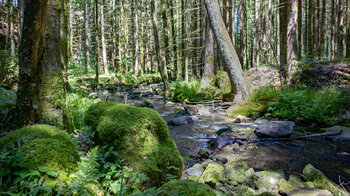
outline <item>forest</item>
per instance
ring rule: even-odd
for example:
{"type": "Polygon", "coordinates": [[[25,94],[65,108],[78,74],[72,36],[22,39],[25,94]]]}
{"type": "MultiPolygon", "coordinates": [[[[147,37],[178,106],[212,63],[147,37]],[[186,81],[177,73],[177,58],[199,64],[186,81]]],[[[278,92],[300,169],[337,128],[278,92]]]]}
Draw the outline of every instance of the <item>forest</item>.
{"type": "Polygon", "coordinates": [[[0,0],[0,195],[72,195],[205,196],[350,196],[350,0],[0,0]]]}

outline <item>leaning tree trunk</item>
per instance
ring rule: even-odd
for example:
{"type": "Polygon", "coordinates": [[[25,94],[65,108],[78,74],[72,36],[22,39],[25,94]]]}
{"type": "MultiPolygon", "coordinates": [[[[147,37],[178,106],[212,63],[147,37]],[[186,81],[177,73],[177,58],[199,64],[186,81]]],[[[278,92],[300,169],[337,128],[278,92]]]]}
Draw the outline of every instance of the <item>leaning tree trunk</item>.
{"type": "Polygon", "coordinates": [[[65,60],[65,51],[61,49],[65,47],[66,37],[61,32],[61,24],[64,24],[64,21],[60,21],[66,17],[61,18],[61,12],[64,12],[64,8],[61,5],[61,0],[49,0],[47,9],[46,32],[45,45],[44,49],[44,53],[43,78],[41,91],[42,113],[42,117],[41,121],[45,123],[54,124],[60,126],[64,125],[66,123],[64,121],[66,113],[66,87],[64,77],[63,75],[66,61],[65,60]]]}
{"type": "Polygon", "coordinates": [[[19,51],[19,77],[16,107],[17,114],[15,119],[17,124],[22,125],[30,124],[40,122],[41,118],[42,104],[40,98],[43,74],[43,52],[45,40],[46,17],[47,7],[47,0],[33,0],[29,1],[26,1],[25,5],[23,27],[21,41],[21,45],[19,51]]]}
{"type": "Polygon", "coordinates": [[[224,65],[228,73],[230,79],[231,85],[231,91],[235,102],[240,101],[243,99],[248,97],[249,91],[248,93],[247,82],[243,76],[243,71],[236,52],[234,48],[229,35],[227,31],[223,20],[220,14],[220,8],[217,0],[204,0],[213,31],[215,36],[223,58],[224,58],[224,65]]]}

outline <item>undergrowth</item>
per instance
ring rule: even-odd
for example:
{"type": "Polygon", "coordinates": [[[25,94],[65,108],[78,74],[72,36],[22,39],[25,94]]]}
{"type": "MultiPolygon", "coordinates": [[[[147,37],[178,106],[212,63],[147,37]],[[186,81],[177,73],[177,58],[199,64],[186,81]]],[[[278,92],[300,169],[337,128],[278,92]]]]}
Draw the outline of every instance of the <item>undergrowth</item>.
{"type": "Polygon", "coordinates": [[[228,112],[229,114],[251,116],[262,116],[294,121],[298,123],[308,123],[313,122],[322,125],[333,125],[338,124],[349,125],[348,114],[350,110],[350,90],[339,89],[335,86],[327,87],[321,89],[299,88],[287,88],[282,90],[271,87],[263,87],[253,92],[248,100],[236,106],[228,112]]]}

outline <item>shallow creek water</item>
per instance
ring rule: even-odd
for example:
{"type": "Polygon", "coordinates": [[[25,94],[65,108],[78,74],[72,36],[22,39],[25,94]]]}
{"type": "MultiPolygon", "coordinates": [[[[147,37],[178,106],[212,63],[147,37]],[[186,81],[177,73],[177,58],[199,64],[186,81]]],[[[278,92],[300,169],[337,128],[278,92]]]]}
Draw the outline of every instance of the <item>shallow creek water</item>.
{"type": "MultiPolygon", "coordinates": [[[[227,146],[220,152],[215,152],[214,155],[218,157],[225,157],[230,161],[245,161],[252,167],[257,170],[283,170],[288,174],[300,174],[305,165],[310,163],[322,171],[330,178],[338,183],[340,177],[342,181],[350,182],[350,156],[346,153],[341,153],[336,150],[337,146],[324,138],[313,138],[308,140],[294,140],[266,141],[253,143],[249,142],[237,143],[227,146]]],[[[217,136],[215,132],[222,128],[231,128],[233,132],[228,135],[237,138],[255,139],[256,137],[253,131],[250,127],[254,127],[254,123],[234,123],[235,118],[229,117],[221,110],[213,110],[202,105],[189,107],[198,120],[186,125],[176,126],[168,126],[171,139],[175,141],[178,149],[182,156],[191,157],[195,156],[198,151],[203,148],[207,148],[207,144],[208,140],[217,136]],[[203,110],[206,112],[198,112],[198,110],[203,110]]],[[[182,104],[167,105],[162,97],[152,92],[160,87],[156,85],[154,87],[150,86],[134,88],[128,91],[122,90],[116,90],[112,91],[102,90],[98,92],[98,97],[106,100],[133,105],[140,106],[145,98],[151,100],[154,104],[154,110],[160,113],[166,122],[180,115],[183,110],[182,104]]],[[[306,135],[307,131],[302,132],[295,132],[295,135],[306,135]]],[[[302,130],[308,130],[304,128],[302,130]]]]}

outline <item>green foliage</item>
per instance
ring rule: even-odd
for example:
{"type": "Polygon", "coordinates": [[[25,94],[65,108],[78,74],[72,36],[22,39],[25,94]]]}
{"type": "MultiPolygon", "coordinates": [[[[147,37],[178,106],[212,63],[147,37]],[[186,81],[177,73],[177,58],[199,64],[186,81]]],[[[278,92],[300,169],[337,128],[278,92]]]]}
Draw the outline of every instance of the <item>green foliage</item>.
{"type": "Polygon", "coordinates": [[[47,125],[34,125],[32,126],[28,126],[21,129],[17,130],[10,134],[4,137],[0,138],[0,151],[7,151],[24,152],[26,153],[25,157],[21,160],[21,163],[26,165],[30,169],[36,168],[39,165],[54,169],[59,171],[63,173],[69,173],[74,172],[77,168],[77,163],[80,158],[77,151],[76,147],[74,143],[68,134],[63,131],[51,126],[47,125]]]}
{"type": "Polygon", "coordinates": [[[67,97],[67,109],[68,129],[71,130],[78,130],[83,128],[84,121],[84,115],[87,110],[94,102],[95,101],[91,99],[83,96],[82,95],[81,93],[69,93],[67,97]]]}
{"type": "Polygon", "coordinates": [[[345,112],[350,110],[350,90],[341,90],[334,86],[331,87],[328,87],[321,90],[317,90],[307,89],[303,90],[297,89],[287,89],[282,91],[278,93],[278,100],[270,103],[265,115],[271,117],[277,117],[290,120],[293,120],[297,122],[313,122],[328,125],[341,124],[346,122],[343,116],[345,112]]]}
{"type": "Polygon", "coordinates": [[[11,59],[13,58],[10,56],[10,52],[6,50],[0,50],[0,83],[2,83],[6,85],[7,86],[11,85],[17,81],[18,71],[18,58],[11,59]]]}
{"type": "Polygon", "coordinates": [[[228,110],[228,113],[233,115],[260,116],[264,115],[267,117],[273,117],[286,120],[292,120],[298,123],[304,123],[313,122],[322,125],[344,124],[348,123],[344,116],[346,112],[350,110],[350,91],[331,86],[321,89],[312,89],[308,88],[304,89],[296,88],[289,88],[281,90],[270,87],[262,87],[253,92],[248,100],[239,104],[228,110]]]}
{"type": "Polygon", "coordinates": [[[8,128],[5,123],[7,118],[10,111],[15,109],[16,99],[16,91],[12,90],[8,90],[4,88],[3,87],[0,82],[0,130],[5,130],[8,128]]]}
{"type": "Polygon", "coordinates": [[[170,174],[180,178],[181,174],[182,164],[182,159],[176,148],[175,143],[169,139],[169,135],[166,123],[158,113],[148,108],[139,108],[127,105],[107,102],[100,102],[90,107],[85,116],[85,123],[89,126],[96,132],[95,141],[99,144],[107,143],[112,144],[119,153],[120,159],[124,160],[125,165],[135,170],[146,174],[150,179],[149,183],[152,185],[160,185],[167,177],[171,178],[170,174]],[[174,166],[179,169],[169,167],[174,166]]]}
{"type": "Polygon", "coordinates": [[[118,76],[117,77],[119,82],[123,84],[136,84],[153,83],[159,83],[162,81],[161,77],[159,73],[147,74],[142,75],[137,77],[134,76],[132,72],[130,72],[125,75],[118,74],[118,76]]]}
{"type": "Polygon", "coordinates": [[[198,101],[203,100],[205,99],[205,95],[201,93],[200,92],[200,85],[201,85],[200,81],[196,80],[192,80],[188,82],[189,83],[176,81],[170,84],[170,89],[172,93],[171,100],[175,102],[180,102],[187,101],[185,102],[192,101],[198,101]]]}

